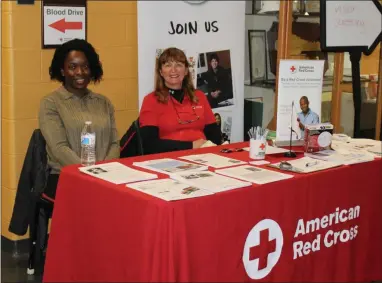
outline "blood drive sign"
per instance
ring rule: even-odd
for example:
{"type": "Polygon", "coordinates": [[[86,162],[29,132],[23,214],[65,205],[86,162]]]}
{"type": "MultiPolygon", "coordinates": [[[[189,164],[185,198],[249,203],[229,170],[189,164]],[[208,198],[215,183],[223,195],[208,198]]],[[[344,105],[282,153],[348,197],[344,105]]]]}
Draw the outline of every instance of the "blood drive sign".
{"type": "Polygon", "coordinates": [[[60,45],[68,41],[76,38],[81,39],[86,39],[86,6],[79,7],[71,6],[73,7],[65,6],[53,6],[47,5],[43,7],[43,48],[55,48],[60,45]]]}

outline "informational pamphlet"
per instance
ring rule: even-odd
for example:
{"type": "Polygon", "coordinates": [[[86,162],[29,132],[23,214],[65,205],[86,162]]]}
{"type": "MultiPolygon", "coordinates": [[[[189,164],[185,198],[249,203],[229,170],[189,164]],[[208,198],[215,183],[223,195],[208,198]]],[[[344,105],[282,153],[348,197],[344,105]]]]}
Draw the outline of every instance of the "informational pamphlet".
{"type": "Polygon", "coordinates": [[[290,171],[298,173],[309,173],[324,170],[331,168],[337,167],[342,165],[341,163],[321,160],[308,157],[303,157],[301,158],[292,160],[285,162],[282,165],[281,162],[277,163],[271,164],[269,166],[287,171],[290,171]]]}
{"type": "Polygon", "coordinates": [[[130,168],[129,167],[118,162],[109,162],[111,163],[100,164],[84,167],[80,167],[79,170],[84,173],[103,180],[116,184],[120,184],[141,181],[145,180],[149,180],[158,178],[157,174],[153,174],[144,172],[130,168]]]}
{"type": "MultiPolygon", "coordinates": [[[[266,146],[266,150],[265,154],[268,155],[275,154],[279,154],[284,153],[289,151],[290,150],[279,147],[276,147],[268,145],[266,146]]],[[[244,149],[242,150],[249,151],[250,148],[249,147],[245,147],[246,148],[242,148],[244,149]]]]}
{"type": "Polygon", "coordinates": [[[150,160],[142,162],[134,162],[133,165],[139,167],[154,171],[161,173],[167,174],[181,172],[199,171],[204,170],[208,170],[208,166],[201,165],[193,163],[168,158],[164,158],[162,159],[150,160]]]}
{"type": "Polygon", "coordinates": [[[374,159],[374,155],[370,153],[366,152],[348,151],[342,151],[328,150],[324,150],[322,151],[309,153],[305,153],[305,156],[311,157],[311,158],[329,161],[336,162],[340,163],[344,165],[348,165],[360,163],[373,161],[374,159]]]}
{"type": "Polygon", "coordinates": [[[178,181],[166,178],[167,179],[162,179],[132,183],[125,185],[128,187],[167,201],[172,201],[200,197],[213,194],[212,192],[198,188],[190,186],[186,184],[178,182],[178,181]]]}
{"type": "Polygon", "coordinates": [[[235,189],[249,186],[253,185],[251,183],[238,180],[228,177],[217,174],[213,172],[207,171],[202,171],[200,172],[186,173],[182,173],[170,175],[170,179],[171,178],[180,182],[185,183],[191,186],[210,191],[214,193],[235,189]]]}
{"type": "Polygon", "coordinates": [[[292,130],[292,145],[295,141],[304,139],[304,131],[305,125],[316,124],[321,123],[321,106],[324,66],[325,60],[280,60],[278,71],[278,89],[276,139],[278,141],[290,141],[292,130]]]}
{"type": "Polygon", "coordinates": [[[282,173],[257,167],[249,165],[240,166],[229,168],[217,170],[214,172],[216,173],[235,178],[251,182],[257,184],[264,184],[278,181],[291,178],[293,177],[293,175],[287,174],[282,173]]]}
{"type": "Polygon", "coordinates": [[[355,139],[351,138],[345,141],[341,140],[334,140],[332,143],[332,149],[333,149],[341,153],[344,152],[363,153],[367,153],[371,154],[375,157],[382,157],[382,141],[378,141],[370,139],[355,139]]]}
{"type": "Polygon", "coordinates": [[[206,166],[210,166],[214,168],[222,168],[231,166],[247,164],[247,162],[218,155],[219,154],[208,153],[207,154],[203,154],[191,155],[179,157],[179,158],[187,160],[193,162],[205,165],[206,166]]]}

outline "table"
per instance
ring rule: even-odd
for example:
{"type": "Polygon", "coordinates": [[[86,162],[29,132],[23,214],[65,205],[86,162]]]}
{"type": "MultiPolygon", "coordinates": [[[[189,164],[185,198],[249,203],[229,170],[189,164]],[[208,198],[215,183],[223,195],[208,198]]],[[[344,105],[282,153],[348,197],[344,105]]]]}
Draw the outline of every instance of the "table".
{"type": "MultiPolygon", "coordinates": [[[[111,282],[206,281],[223,282],[275,281],[347,281],[369,282],[382,279],[382,159],[371,162],[341,167],[306,175],[296,174],[294,178],[264,185],[255,185],[204,197],[173,202],[167,202],[127,188],[123,185],[116,185],[79,173],[77,165],[64,168],[59,181],[49,240],[43,282],[111,282]]],[[[218,153],[222,147],[217,147],[124,159],[119,162],[130,166],[133,162],[163,157],[173,158],[187,154],[211,152],[218,153]]],[[[248,152],[236,152],[221,154],[249,162],[248,152]]],[[[285,158],[267,156],[267,161],[276,162],[285,158]]],[[[248,147],[248,142],[229,146],[248,147]]]]}

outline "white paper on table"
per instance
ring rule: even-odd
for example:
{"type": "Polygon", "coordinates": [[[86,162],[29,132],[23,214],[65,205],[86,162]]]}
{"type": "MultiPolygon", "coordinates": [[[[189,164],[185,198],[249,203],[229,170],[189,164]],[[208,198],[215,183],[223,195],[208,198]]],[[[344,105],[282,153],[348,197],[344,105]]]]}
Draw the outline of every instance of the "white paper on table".
{"type": "Polygon", "coordinates": [[[382,157],[382,144],[380,145],[376,145],[368,148],[367,150],[370,154],[371,153],[377,157],[382,157]]]}
{"type": "Polygon", "coordinates": [[[79,170],[84,173],[103,180],[116,184],[119,184],[155,179],[159,177],[155,174],[153,174],[144,172],[130,168],[129,167],[118,162],[109,162],[111,163],[100,164],[84,167],[80,167],[79,170]]]}
{"type": "Polygon", "coordinates": [[[259,160],[257,161],[250,161],[249,163],[253,165],[263,165],[270,164],[270,162],[268,161],[263,160],[259,160]]]}
{"type": "MultiPolygon", "coordinates": [[[[266,155],[274,154],[278,154],[288,152],[289,150],[283,148],[275,147],[268,145],[266,147],[266,155]]],[[[245,147],[245,148],[242,149],[248,151],[249,151],[250,148],[249,147],[245,147]]]]}
{"type": "Polygon", "coordinates": [[[360,163],[373,161],[374,159],[374,155],[370,153],[365,152],[353,151],[343,149],[341,150],[325,150],[317,152],[307,153],[304,154],[305,156],[317,159],[335,162],[340,163],[344,165],[348,165],[360,163]]]}
{"type": "MultiPolygon", "coordinates": [[[[341,163],[328,161],[321,160],[308,157],[302,157],[302,158],[291,160],[287,162],[293,166],[293,168],[291,171],[302,173],[309,173],[324,170],[331,168],[337,167],[342,165],[341,163]],[[305,165],[309,164],[309,166],[308,167],[305,165]]],[[[270,166],[279,168],[279,163],[275,163],[270,165],[270,166]]]]}
{"type": "Polygon", "coordinates": [[[378,141],[369,139],[352,139],[346,142],[344,141],[339,141],[333,140],[331,145],[332,149],[333,149],[341,153],[344,152],[349,152],[356,153],[354,152],[369,154],[373,154],[374,157],[381,157],[381,154],[377,153],[379,152],[377,151],[382,152],[382,141],[378,141]]]}
{"type": "Polygon", "coordinates": [[[239,165],[247,164],[247,162],[222,156],[216,154],[210,153],[206,153],[208,154],[203,154],[191,155],[179,157],[179,158],[194,162],[200,164],[213,167],[216,168],[220,168],[232,166],[239,165]]]}
{"type": "Polygon", "coordinates": [[[168,179],[161,179],[128,184],[125,186],[132,189],[137,190],[155,197],[162,199],[166,201],[172,201],[200,197],[213,194],[212,192],[198,188],[190,186],[186,184],[167,178],[168,179]]]}
{"type": "Polygon", "coordinates": [[[180,172],[186,172],[195,171],[208,170],[208,166],[187,162],[169,158],[164,158],[162,159],[151,160],[140,162],[134,162],[133,165],[139,167],[161,173],[168,174],[180,172]]]}
{"type": "Polygon", "coordinates": [[[236,178],[247,181],[257,184],[264,184],[278,181],[288,179],[293,177],[293,175],[281,173],[249,165],[240,166],[218,170],[215,171],[216,173],[231,177],[236,178]]]}
{"type": "Polygon", "coordinates": [[[207,171],[200,171],[202,172],[185,173],[173,174],[169,177],[180,182],[185,183],[191,186],[210,191],[214,193],[235,189],[249,186],[253,185],[251,183],[238,180],[228,177],[217,174],[213,172],[207,171]]]}
{"type": "Polygon", "coordinates": [[[351,137],[350,137],[345,134],[335,134],[335,132],[332,136],[332,140],[341,141],[346,142],[351,140],[351,137]]]}

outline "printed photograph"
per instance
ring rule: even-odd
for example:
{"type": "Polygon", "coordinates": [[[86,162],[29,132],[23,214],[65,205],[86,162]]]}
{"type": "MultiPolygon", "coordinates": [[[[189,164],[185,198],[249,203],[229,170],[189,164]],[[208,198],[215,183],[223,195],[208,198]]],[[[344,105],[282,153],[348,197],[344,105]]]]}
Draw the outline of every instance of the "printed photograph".
{"type": "Polygon", "coordinates": [[[213,176],[209,173],[194,173],[196,174],[192,174],[184,176],[184,178],[190,180],[190,179],[194,179],[203,178],[209,177],[213,176]]]}
{"type": "Polygon", "coordinates": [[[200,163],[207,163],[208,161],[201,159],[196,159],[193,161],[200,163]]]}
{"type": "Polygon", "coordinates": [[[189,174],[191,175],[187,175],[183,177],[188,180],[200,178],[199,177],[197,174],[189,174]]]}
{"type": "Polygon", "coordinates": [[[249,167],[247,168],[244,169],[254,172],[262,171],[260,169],[253,167],[249,167]]]}
{"type": "Polygon", "coordinates": [[[198,176],[201,178],[210,177],[213,176],[209,173],[199,173],[198,176]]]}
{"type": "Polygon", "coordinates": [[[232,118],[232,114],[231,112],[221,111],[214,111],[214,114],[216,122],[219,127],[221,134],[222,139],[222,143],[226,142],[230,143],[231,138],[232,118]]]}
{"type": "Polygon", "coordinates": [[[182,194],[190,195],[191,194],[194,192],[199,190],[198,188],[192,187],[186,187],[188,188],[184,188],[181,193],[182,194]]]}
{"type": "Polygon", "coordinates": [[[105,170],[101,168],[97,167],[96,168],[92,168],[87,170],[89,172],[95,174],[100,174],[108,172],[108,171],[105,170]]]}
{"type": "Polygon", "coordinates": [[[188,163],[190,164],[188,164],[177,166],[178,169],[182,170],[197,169],[201,167],[199,165],[188,163]]]}
{"type": "Polygon", "coordinates": [[[159,195],[166,194],[170,193],[170,190],[165,190],[163,191],[159,191],[158,193],[159,195]]]}
{"type": "Polygon", "coordinates": [[[309,96],[301,96],[298,100],[298,104],[295,103],[295,107],[296,105],[298,109],[297,112],[297,117],[298,129],[299,133],[296,135],[301,136],[302,140],[304,138],[305,130],[305,125],[309,125],[318,124],[320,123],[320,118],[319,114],[317,114],[315,110],[311,108],[310,101],[308,97],[309,96]]]}
{"type": "Polygon", "coordinates": [[[205,93],[212,109],[234,105],[234,96],[231,65],[230,49],[212,52],[200,53],[198,57],[197,72],[197,88],[205,93]]]}

